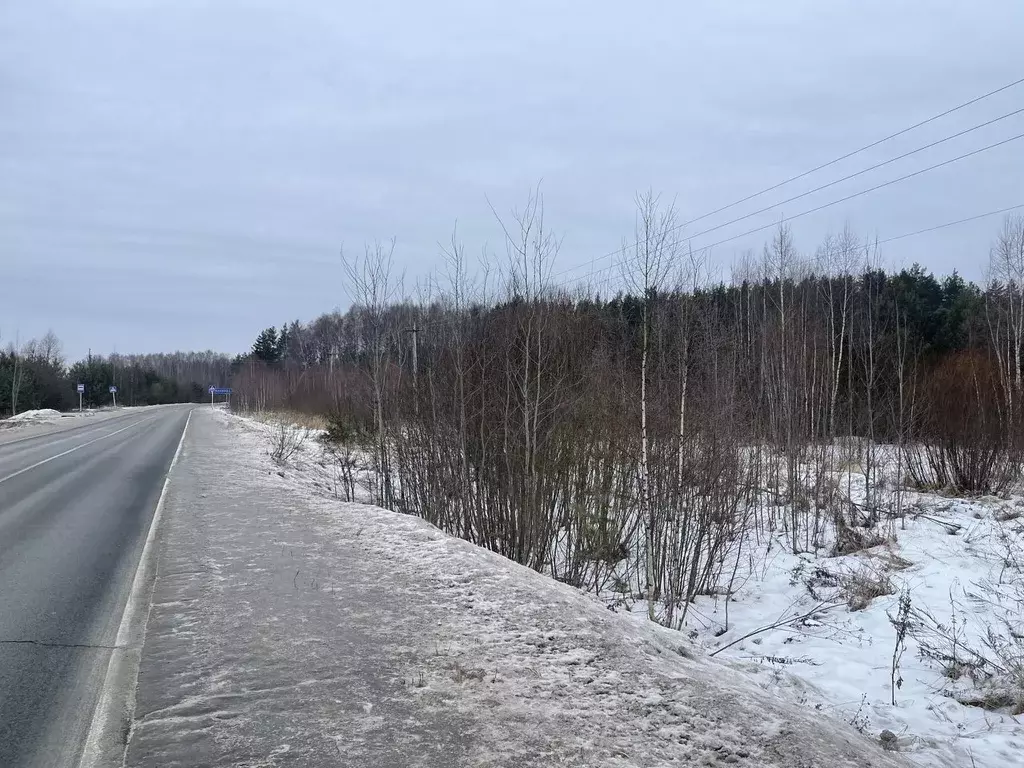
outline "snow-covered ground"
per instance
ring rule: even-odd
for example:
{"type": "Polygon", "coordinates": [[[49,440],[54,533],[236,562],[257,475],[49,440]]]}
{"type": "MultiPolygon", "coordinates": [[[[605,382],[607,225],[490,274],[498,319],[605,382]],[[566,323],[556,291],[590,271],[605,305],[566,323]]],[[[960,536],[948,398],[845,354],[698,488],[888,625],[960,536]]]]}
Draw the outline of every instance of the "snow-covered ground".
{"type": "MultiPolygon", "coordinates": [[[[747,660],[711,659],[686,634],[660,627],[640,616],[611,611],[596,598],[441,532],[419,519],[366,505],[336,501],[327,469],[318,465],[320,445],[307,439],[282,466],[271,460],[276,427],[210,410],[202,417],[224,420],[231,432],[232,462],[247,462],[253,478],[252,492],[269,483],[314,510],[324,539],[356,544],[367,562],[386,564],[386,571],[401,575],[403,586],[395,598],[418,632],[394,639],[417,661],[398,669],[409,695],[422,707],[447,709],[469,724],[471,759],[451,764],[506,766],[553,765],[610,766],[717,765],[760,766],[908,766],[905,755],[883,750],[879,725],[857,729],[836,706],[815,706],[830,700],[827,687],[793,675],[789,669],[747,660]]],[[[935,766],[964,765],[950,748],[930,748],[927,760],[918,763],[935,766]]],[[[898,752],[920,750],[920,745],[903,735],[898,752]]],[[[309,627],[293,626],[294,642],[302,644],[309,627]]],[[[320,589],[330,588],[328,575],[320,589]]]]}
{"type": "Polygon", "coordinates": [[[737,581],[740,586],[727,606],[724,599],[702,598],[689,610],[688,626],[709,650],[722,649],[720,656],[751,661],[765,668],[770,689],[784,695],[797,694],[802,702],[875,735],[886,728],[898,737],[900,748],[925,767],[941,763],[985,768],[1024,765],[1024,717],[1013,703],[993,710],[959,703],[998,689],[1006,679],[1000,672],[990,681],[979,654],[995,664],[999,661],[985,640],[990,627],[1009,641],[1011,656],[1024,650],[1009,634],[1007,621],[1020,630],[1022,562],[1014,562],[1016,552],[1024,555],[1023,498],[966,500],[915,493],[904,528],[897,523],[888,542],[849,556],[827,557],[791,553],[778,539],[750,552],[737,581]],[[899,617],[901,595],[909,598],[909,632],[893,673],[897,636],[893,620],[899,617]],[[736,643],[744,635],[788,617],[800,616],[822,604],[828,605],[812,620],[791,622],[736,643]]]}

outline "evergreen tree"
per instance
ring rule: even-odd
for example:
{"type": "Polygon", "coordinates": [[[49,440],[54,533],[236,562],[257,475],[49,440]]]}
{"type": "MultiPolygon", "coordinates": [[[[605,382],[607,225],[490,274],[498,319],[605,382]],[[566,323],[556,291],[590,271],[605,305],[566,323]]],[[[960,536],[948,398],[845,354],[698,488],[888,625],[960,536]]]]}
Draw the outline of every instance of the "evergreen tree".
{"type": "Polygon", "coordinates": [[[287,322],[282,325],[278,338],[276,348],[276,356],[275,360],[282,363],[287,362],[289,355],[290,335],[287,322]]]}
{"type": "Polygon", "coordinates": [[[252,354],[255,359],[268,364],[276,363],[280,358],[280,347],[278,333],[275,327],[272,326],[261,331],[252,347],[252,354]]]}

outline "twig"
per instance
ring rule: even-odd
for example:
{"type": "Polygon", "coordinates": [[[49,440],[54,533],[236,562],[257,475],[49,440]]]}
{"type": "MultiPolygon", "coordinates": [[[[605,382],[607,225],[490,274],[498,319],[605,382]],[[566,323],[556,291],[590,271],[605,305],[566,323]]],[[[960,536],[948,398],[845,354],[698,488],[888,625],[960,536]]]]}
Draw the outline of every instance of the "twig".
{"type": "Polygon", "coordinates": [[[942,520],[922,513],[911,513],[911,516],[916,519],[921,518],[935,523],[945,527],[954,533],[956,533],[964,527],[959,524],[942,520]]]}
{"type": "Polygon", "coordinates": [[[802,614],[788,617],[784,617],[771,624],[751,631],[731,642],[717,649],[708,655],[713,658],[719,653],[753,636],[795,623],[812,617],[816,614],[841,606],[844,603],[820,603],[808,612],[802,614]]]}

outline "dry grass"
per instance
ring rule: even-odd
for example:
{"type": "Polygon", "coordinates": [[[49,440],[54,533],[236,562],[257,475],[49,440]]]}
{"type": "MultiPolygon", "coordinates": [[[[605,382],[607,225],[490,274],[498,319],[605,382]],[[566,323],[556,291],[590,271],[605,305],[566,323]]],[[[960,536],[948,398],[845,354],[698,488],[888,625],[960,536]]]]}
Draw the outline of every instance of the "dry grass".
{"type": "Polygon", "coordinates": [[[895,594],[895,588],[886,567],[872,563],[862,563],[851,568],[844,566],[834,570],[824,565],[818,565],[803,582],[814,599],[834,604],[845,603],[850,611],[858,611],[866,609],[875,598],[895,594]]]}
{"type": "Polygon", "coordinates": [[[841,583],[841,589],[848,607],[852,612],[866,609],[875,598],[895,594],[895,589],[889,575],[885,571],[867,568],[852,573],[841,583]]]}
{"type": "Polygon", "coordinates": [[[999,522],[1010,522],[1018,519],[1024,516],[1024,509],[1019,507],[1011,508],[1006,507],[995,513],[995,519],[999,522]]]}
{"type": "Polygon", "coordinates": [[[253,412],[246,415],[264,424],[271,424],[284,423],[312,430],[325,430],[327,426],[327,420],[325,416],[317,414],[311,414],[288,410],[268,410],[257,412],[253,412]]]}
{"type": "Polygon", "coordinates": [[[858,556],[872,562],[871,567],[879,571],[896,572],[905,570],[913,565],[912,562],[900,556],[889,547],[878,548],[858,553],[858,556]]]}

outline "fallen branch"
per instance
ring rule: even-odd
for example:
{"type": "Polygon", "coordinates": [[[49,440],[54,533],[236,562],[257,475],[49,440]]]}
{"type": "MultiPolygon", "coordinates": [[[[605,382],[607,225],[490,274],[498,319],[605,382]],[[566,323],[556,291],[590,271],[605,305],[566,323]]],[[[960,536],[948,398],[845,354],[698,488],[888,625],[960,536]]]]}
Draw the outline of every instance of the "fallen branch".
{"type": "Polygon", "coordinates": [[[845,604],[843,603],[820,603],[809,611],[798,615],[788,616],[784,616],[771,624],[751,631],[731,642],[717,649],[708,655],[713,658],[719,653],[743,641],[759,634],[783,627],[792,625],[797,622],[811,618],[817,614],[824,612],[845,604]]]}
{"type": "Polygon", "coordinates": [[[946,521],[934,517],[920,512],[915,513],[911,513],[912,518],[917,519],[921,518],[935,523],[945,527],[949,531],[954,534],[960,531],[963,526],[954,522],[946,521]]]}

